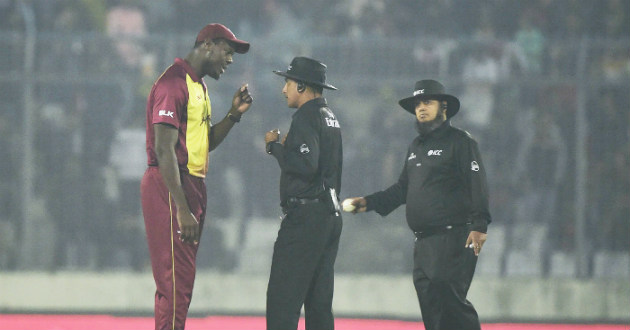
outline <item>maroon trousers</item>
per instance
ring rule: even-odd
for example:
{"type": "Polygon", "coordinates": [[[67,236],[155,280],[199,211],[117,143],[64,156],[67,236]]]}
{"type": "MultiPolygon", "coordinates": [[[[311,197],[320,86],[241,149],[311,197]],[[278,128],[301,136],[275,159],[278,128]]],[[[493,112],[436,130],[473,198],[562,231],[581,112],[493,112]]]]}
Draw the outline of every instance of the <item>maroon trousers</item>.
{"type": "MultiPolygon", "coordinates": [[[[149,251],[152,265],[152,271],[156,285],[155,302],[155,330],[183,330],[192,296],[196,268],[195,262],[198,245],[185,244],[181,242],[177,233],[179,229],[175,204],[160,175],[158,167],[149,167],[142,178],[141,185],[141,199],[149,251]]],[[[181,179],[183,188],[191,211],[200,222],[200,231],[203,226],[206,207],[206,189],[204,179],[192,176],[186,173],[181,173],[181,179]]]]}

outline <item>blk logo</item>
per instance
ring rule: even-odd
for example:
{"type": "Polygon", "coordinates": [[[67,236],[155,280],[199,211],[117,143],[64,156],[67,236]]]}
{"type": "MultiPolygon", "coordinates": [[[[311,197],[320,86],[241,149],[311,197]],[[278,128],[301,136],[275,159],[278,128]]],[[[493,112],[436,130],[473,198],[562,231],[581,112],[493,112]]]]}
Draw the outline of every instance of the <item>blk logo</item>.
{"type": "Polygon", "coordinates": [[[167,116],[173,118],[174,118],[174,114],[173,111],[161,110],[159,110],[158,115],[158,116],[162,117],[160,116],[167,116]]]}

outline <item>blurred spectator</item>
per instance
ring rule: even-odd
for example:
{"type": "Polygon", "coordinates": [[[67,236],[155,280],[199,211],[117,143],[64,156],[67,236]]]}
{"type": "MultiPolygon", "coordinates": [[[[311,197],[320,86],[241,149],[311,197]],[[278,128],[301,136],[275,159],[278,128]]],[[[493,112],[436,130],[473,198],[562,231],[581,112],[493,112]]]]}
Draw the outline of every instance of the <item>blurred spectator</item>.
{"type": "Polygon", "coordinates": [[[601,182],[597,183],[598,189],[591,196],[596,202],[597,211],[592,214],[593,218],[591,219],[594,225],[598,227],[598,233],[595,244],[596,248],[612,251],[627,251],[628,247],[628,237],[630,237],[630,173],[627,168],[630,168],[630,145],[626,144],[611,155],[613,158],[599,159],[594,160],[597,170],[598,178],[601,182]]]}
{"type": "Polygon", "coordinates": [[[86,228],[84,233],[79,240],[82,244],[83,257],[89,259],[81,261],[83,267],[101,268],[109,265],[116,247],[111,243],[116,234],[116,207],[111,195],[107,193],[110,188],[107,173],[107,169],[111,146],[114,135],[113,126],[122,103],[120,86],[94,81],[75,87],[72,106],[74,111],[73,116],[80,122],[73,132],[78,142],[76,147],[78,152],[79,164],[77,170],[73,172],[74,184],[74,189],[80,189],[81,205],[75,205],[74,212],[86,228]]]}
{"type": "MultiPolygon", "coordinates": [[[[373,140],[371,143],[371,147],[364,150],[363,158],[356,164],[356,168],[367,167],[369,173],[374,173],[375,177],[371,180],[367,181],[360,178],[353,180],[355,184],[362,184],[361,191],[372,190],[380,190],[385,188],[399,178],[402,168],[400,165],[401,161],[405,156],[406,149],[409,140],[418,134],[414,129],[413,122],[409,120],[408,114],[395,108],[397,101],[396,97],[390,89],[382,88],[378,92],[378,101],[375,101],[374,107],[371,112],[371,116],[369,132],[387,132],[380,138],[374,139],[370,136],[365,138],[373,140]],[[384,116],[384,112],[390,114],[384,116]]],[[[344,176],[357,175],[357,173],[348,173],[344,176]]]]}
{"type": "Polygon", "coordinates": [[[468,54],[464,61],[462,74],[463,88],[461,99],[463,106],[467,111],[462,111],[462,118],[457,118],[466,122],[462,127],[471,132],[480,145],[485,145],[484,132],[487,132],[494,116],[495,86],[499,78],[500,72],[500,64],[493,46],[492,40],[494,40],[492,35],[488,35],[488,39],[476,39],[472,48],[468,48],[466,53],[468,54]]]}
{"type": "Polygon", "coordinates": [[[110,40],[112,49],[104,51],[105,55],[100,58],[102,70],[114,73],[124,74],[128,76],[121,84],[123,107],[113,110],[119,115],[115,121],[115,125],[121,123],[125,120],[128,125],[143,129],[144,125],[144,118],[140,110],[144,108],[146,98],[157,75],[155,55],[145,47],[147,35],[146,14],[143,6],[134,0],[123,0],[108,10],[106,21],[106,33],[110,40]]]}
{"type": "Polygon", "coordinates": [[[598,115],[593,117],[590,122],[589,161],[590,166],[589,177],[589,217],[591,229],[598,232],[594,244],[596,249],[623,251],[627,249],[628,238],[630,234],[630,221],[628,221],[630,213],[630,175],[628,171],[630,164],[630,116],[627,111],[619,111],[627,108],[629,98],[624,89],[607,87],[601,89],[590,102],[589,108],[596,109],[598,115]]]}
{"type": "MultiPolygon", "coordinates": [[[[629,138],[627,83],[630,79],[630,61],[628,41],[630,2],[625,0],[473,0],[465,2],[450,0],[325,0],[314,2],[306,0],[219,0],[210,2],[201,0],[55,0],[37,1],[0,0],[0,112],[0,136],[19,134],[21,116],[9,112],[21,107],[21,78],[25,56],[23,8],[33,8],[37,30],[35,97],[45,101],[36,118],[47,123],[38,140],[38,168],[56,168],[37,192],[47,199],[48,214],[61,226],[80,222],[85,227],[59,231],[66,250],[57,252],[64,265],[88,267],[88,258],[105,267],[137,263],[109,248],[115,241],[119,250],[131,250],[136,208],[135,179],[127,177],[124,154],[114,168],[109,162],[112,140],[132,148],[138,137],[128,139],[133,130],[144,127],[143,110],[147,92],[158,73],[155,68],[171,61],[176,49],[193,45],[181,44],[175,34],[199,29],[211,20],[230,24],[255,36],[254,50],[260,52],[243,69],[251,77],[258,102],[274,110],[280,101],[267,82],[267,68],[289,60],[296,54],[321,53],[342,71],[344,98],[351,97],[340,116],[348,132],[348,163],[365,168],[370,180],[348,174],[346,191],[379,189],[380,182],[398,173],[398,141],[407,134],[405,129],[396,129],[400,117],[389,113],[399,79],[421,73],[458,80],[464,106],[474,107],[460,118],[478,139],[483,136],[487,167],[497,167],[490,181],[496,217],[510,222],[514,203],[526,200],[521,187],[511,187],[518,155],[521,179],[525,181],[554,173],[549,166],[536,171],[520,159],[536,150],[538,142],[520,140],[520,134],[534,140],[534,123],[520,108],[542,98],[537,94],[541,84],[551,89],[549,98],[563,142],[571,157],[576,157],[576,108],[586,107],[589,129],[589,218],[596,248],[621,249],[624,234],[627,246],[628,191],[627,178],[629,138]],[[373,130],[392,126],[388,135],[374,141],[373,130]],[[304,48],[302,39],[317,40],[319,47],[304,48]],[[57,140],[66,144],[58,148],[39,150],[57,140]],[[57,126],[55,113],[62,113],[66,123],[57,126]],[[427,39],[438,39],[437,47],[426,47],[427,39]],[[351,149],[367,140],[372,141],[369,147],[351,149]],[[580,98],[603,86],[601,94],[580,98]],[[68,239],[78,234],[80,242],[68,239]],[[64,211],[69,202],[76,206],[64,211]],[[56,164],[65,155],[65,164],[56,164]],[[284,61],[277,54],[288,54],[284,61]]],[[[237,214],[245,227],[249,218],[276,216],[267,197],[269,169],[256,161],[264,155],[254,132],[266,122],[277,122],[277,111],[255,112],[254,129],[240,131],[247,145],[234,146],[242,156],[231,158],[217,154],[210,164],[220,169],[212,181],[222,185],[233,169],[252,187],[243,193],[247,207],[237,214]]],[[[567,160],[563,184],[558,187],[552,244],[568,251],[575,242],[575,182],[577,158],[567,160]]],[[[19,195],[7,196],[7,188],[20,179],[16,168],[11,175],[2,172],[1,205],[19,216],[19,195]]],[[[0,150],[6,166],[19,166],[22,151],[8,143],[0,150]]],[[[227,220],[235,210],[225,205],[231,197],[226,194],[208,211],[227,220]]],[[[380,241],[388,256],[397,247],[380,241]]],[[[360,233],[377,237],[379,228],[360,233]]],[[[220,99],[215,99],[215,108],[222,108],[220,99]]],[[[14,229],[20,234],[19,221],[14,229]]]]}
{"type": "Polygon", "coordinates": [[[607,38],[614,38],[627,37],[630,30],[630,1],[624,0],[605,0],[603,4],[595,8],[601,12],[597,17],[595,28],[603,30],[594,31],[593,35],[601,35],[607,38]]]}
{"type": "Polygon", "coordinates": [[[56,3],[56,8],[50,8],[50,13],[55,14],[51,19],[50,26],[42,26],[38,28],[43,31],[59,31],[70,32],[103,31],[106,11],[106,0],[58,0],[56,3]]]}
{"type": "Polygon", "coordinates": [[[114,6],[109,9],[106,18],[106,32],[109,37],[113,39],[115,49],[123,64],[129,67],[135,67],[139,66],[144,52],[141,46],[142,38],[147,35],[145,20],[145,14],[142,8],[137,5],[133,5],[133,1],[123,1],[118,5],[114,6]]]}
{"type": "MultiPolygon", "coordinates": [[[[435,17],[430,27],[441,29],[445,25],[452,25],[454,30],[454,37],[466,39],[476,33],[480,26],[492,19],[493,4],[488,1],[466,1],[462,2],[449,0],[450,1],[425,1],[428,3],[452,3],[454,8],[451,12],[442,6],[439,11],[431,16],[435,17]],[[445,20],[446,17],[453,17],[457,19],[445,20]]],[[[429,8],[433,6],[426,4],[429,8]]]]}
{"type": "Polygon", "coordinates": [[[567,165],[567,145],[554,116],[554,109],[549,107],[539,109],[529,108],[527,115],[529,122],[521,123],[525,129],[518,150],[515,172],[512,178],[514,184],[521,193],[517,201],[517,212],[515,222],[520,223],[536,223],[546,225],[552,225],[557,211],[556,206],[557,194],[563,182],[567,165]]]}
{"type": "Polygon", "coordinates": [[[291,10],[290,7],[277,0],[265,0],[264,2],[263,11],[268,20],[264,24],[268,27],[264,36],[278,40],[298,40],[303,36],[308,25],[300,21],[297,17],[294,11],[291,10]],[[286,28],[290,26],[290,29],[286,28]]]}
{"type": "Polygon", "coordinates": [[[146,23],[149,31],[153,34],[165,34],[172,33],[175,29],[176,12],[175,5],[173,0],[152,0],[143,2],[146,9],[146,23]]]}
{"type": "Polygon", "coordinates": [[[588,106],[589,109],[597,109],[597,116],[593,116],[589,122],[590,139],[589,144],[589,150],[590,154],[593,159],[605,159],[609,161],[613,159],[615,153],[628,143],[628,135],[627,137],[628,123],[627,118],[623,118],[627,112],[619,111],[625,108],[624,104],[627,105],[628,96],[620,89],[608,87],[604,87],[599,92],[595,98],[591,100],[588,106]]]}
{"type": "Polygon", "coordinates": [[[535,13],[530,11],[524,11],[519,18],[519,28],[514,37],[515,42],[523,53],[523,57],[526,59],[525,68],[526,73],[533,74],[537,74],[541,73],[543,62],[543,54],[545,46],[545,38],[538,26],[536,19],[535,13]]]}
{"type": "Polygon", "coordinates": [[[19,228],[20,211],[18,208],[20,204],[18,197],[21,192],[17,187],[20,187],[18,180],[19,180],[18,165],[19,157],[16,151],[21,147],[16,145],[20,140],[15,136],[16,128],[13,123],[8,111],[0,113],[0,148],[0,187],[0,216],[0,269],[7,269],[15,267],[17,259],[17,251],[16,244],[20,227],[19,228]]]}
{"type": "Polygon", "coordinates": [[[44,73],[53,70],[60,70],[67,74],[78,74],[86,67],[95,66],[94,59],[88,63],[81,60],[89,55],[92,50],[91,43],[86,41],[85,33],[102,32],[105,14],[105,5],[104,0],[64,0],[55,2],[57,7],[51,11],[55,14],[49,27],[37,27],[47,36],[39,42],[41,48],[45,48],[47,52],[38,52],[39,59],[37,61],[38,71],[44,73]]]}
{"type": "Polygon", "coordinates": [[[37,177],[35,189],[45,201],[47,214],[55,227],[57,236],[53,257],[53,267],[75,267],[79,265],[79,251],[81,247],[82,238],[86,235],[86,228],[85,223],[78,214],[74,213],[76,206],[82,204],[80,193],[75,185],[80,182],[77,175],[80,166],[77,154],[73,153],[72,136],[77,123],[76,119],[64,104],[50,102],[42,107],[38,125],[36,146],[37,154],[37,163],[41,166],[37,170],[37,177]]]}
{"type": "Polygon", "coordinates": [[[561,27],[563,16],[562,0],[536,0],[531,2],[522,2],[522,8],[531,11],[537,18],[538,25],[543,34],[551,39],[554,35],[561,27]]]}
{"type": "Polygon", "coordinates": [[[17,5],[14,0],[0,0],[0,58],[3,58],[0,62],[0,74],[13,71],[14,72],[22,67],[21,45],[9,36],[10,31],[20,30],[23,29],[22,25],[22,17],[17,5]]]}
{"type": "MultiPolygon", "coordinates": [[[[146,158],[145,143],[146,135],[142,125],[138,125],[139,121],[126,116],[124,122],[116,127],[111,149],[108,166],[104,169],[107,183],[109,188],[106,192],[109,194],[108,198],[115,205],[115,209],[112,213],[113,217],[110,222],[112,235],[110,242],[113,247],[113,258],[108,261],[108,266],[141,270],[147,265],[148,253],[144,236],[144,230],[142,218],[139,185],[146,166],[146,158]]],[[[142,111],[134,111],[129,115],[142,114],[142,111]]]]}
{"type": "Polygon", "coordinates": [[[594,9],[595,6],[599,6],[600,1],[586,0],[559,0],[560,4],[555,8],[559,14],[560,22],[558,31],[550,31],[551,33],[556,32],[550,36],[557,40],[572,40],[574,41],[582,37],[589,36],[594,36],[601,32],[596,25],[593,25],[594,29],[591,28],[593,14],[597,12],[594,9]]]}
{"type": "MultiPolygon", "coordinates": [[[[255,21],[261,13],[261,1],[241,0],[215,0],[211,1],[201,0],[171,0],[173,6],[175,10],[174,17],[174,25],[172,30],[179,33],[189,33],[196,32],[208,23],[214,22],[236,27],[240,26],[242,21],[255,21]]],[[[239,30],[232,28],[233,32],[240,34],[239,30]]],[[[285,2],[284,6],[288,5],[285,2]]]]}
{"type": "Polygon", "coordinates": [[[0,0],[0,31],[15,30],[22,27],[22,18],[18,7],[17,0],[0,0]]]}
{"type": "Polygon", "coordinates": [[[596,68],[593,74],[602,77],[608,83],[617,83],[627,81],[630,77],[630,48],[626,47],[606,47],[602,50],[603,54],[593,62],[596,68]]]}
{"type": "Polygon", "coordinates": [[[385,5],[383,1],[379,0],[348,0],[346,3],[346,12],[347,16],[351,22],[347,32],[350,37],[357,39],[383,36],[386,35],[387,26],[384,22],[389,18],[384,15],[385,5]]]}

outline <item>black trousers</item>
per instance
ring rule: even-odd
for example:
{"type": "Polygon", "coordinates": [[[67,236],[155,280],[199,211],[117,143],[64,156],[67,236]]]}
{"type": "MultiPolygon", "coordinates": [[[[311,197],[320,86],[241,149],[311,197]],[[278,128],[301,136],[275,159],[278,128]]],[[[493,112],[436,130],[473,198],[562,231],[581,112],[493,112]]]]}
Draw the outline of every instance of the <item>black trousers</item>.
{"type": "Polygon", "coordinates": [[[423,320],[426,330],[480,330],[480,325],[477,313],[473,306],[466,298],[475,270],[477,259],[472,249],[464,247],[470,230],[465,226],[459,226],[423,237],[417,236],[414,249],[414,264],[413,279],[421,310],[423,320]]]}
{"type": "Polygon", "coordinates": [[[332,305],[334,285],[334,264],[336,259],[342,227],[342,220],[340,216],[331,213],[329,206],[325,203],[311,203],[290,208],[282,221],[274,247],[271,269],[267,292],[266,316],[267,330],[292,330],[297,329],[301,309],[303,304],[305,309],[305,326],[307,330],[334,330],[334,323],[332,311],[332,305]]]}

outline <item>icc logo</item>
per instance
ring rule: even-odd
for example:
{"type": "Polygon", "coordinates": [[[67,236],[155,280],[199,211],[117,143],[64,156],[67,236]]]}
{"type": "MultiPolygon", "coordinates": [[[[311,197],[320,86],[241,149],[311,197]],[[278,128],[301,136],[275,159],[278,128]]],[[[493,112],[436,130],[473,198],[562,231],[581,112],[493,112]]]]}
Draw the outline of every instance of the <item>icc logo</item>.
{"type": "Polygon", "coordinates": [[[428,156],[440,156],[443,150],[431,150],[429,151],[428,152],[428,156]]]}
{"type": "Polygon", "coordinates": [[[305,154],[309,153],[310,151],[309,147],[305,144],[302,144],[300,147],[300,153],[305,154]]]}

